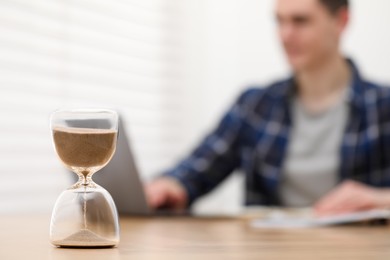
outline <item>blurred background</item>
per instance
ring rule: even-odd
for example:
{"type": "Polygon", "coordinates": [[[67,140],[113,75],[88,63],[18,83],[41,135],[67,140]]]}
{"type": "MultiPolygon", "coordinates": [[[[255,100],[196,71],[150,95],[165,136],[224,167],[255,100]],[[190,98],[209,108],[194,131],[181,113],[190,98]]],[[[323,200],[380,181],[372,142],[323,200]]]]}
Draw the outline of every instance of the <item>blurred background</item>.
{"type": "MultiPolygon", "coordinates": [[[[273,12],[274,0],[65,0],[0,0],[0,214],[20,212],[50,212],[59,193],[71,185],[71,176],[64,169],[54,153],[49,128],[49,114],[58,108],[75,107],[101,107],[114,108],[122,113],[143,179],[149,180],[184,157],[215,124],[219,118],[239,93],[249,85],[265,85],[290,73],[277,38],[273,12]]],[[[355,60],[366,77],[380,83],[390,83],[390,18],[390,0],[367,1],[363,0],[352,0],[352,21],[343,45],[344,52],[355,60]]],[[[203,213],[231,213],[240,209],[242,200],[242,176],[236,172],[215,191],[195,204],[195,211],[203,213]]]]}

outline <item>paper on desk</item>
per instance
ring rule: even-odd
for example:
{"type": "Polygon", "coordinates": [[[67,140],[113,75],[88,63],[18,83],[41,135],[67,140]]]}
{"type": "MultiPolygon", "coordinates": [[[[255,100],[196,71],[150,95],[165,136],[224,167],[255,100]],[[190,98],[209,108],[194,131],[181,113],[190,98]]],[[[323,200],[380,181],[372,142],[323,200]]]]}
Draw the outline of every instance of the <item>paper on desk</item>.
{"type": "Polygon", "coordinates": [[[255,228],[297,228],[316,227],[332,225],[345,224],[377,219],[390,219],[390,210],[384,209],[377,209],[375,210],[363,211],[354,213],[350,213],[341,215],[324,217],[313,217],[307,210],[305,214],[298,214],[292,215],[281,210],[275,210],[274,212],[268,213],[265,217],[252,220],[250,225],[255,228]]]}

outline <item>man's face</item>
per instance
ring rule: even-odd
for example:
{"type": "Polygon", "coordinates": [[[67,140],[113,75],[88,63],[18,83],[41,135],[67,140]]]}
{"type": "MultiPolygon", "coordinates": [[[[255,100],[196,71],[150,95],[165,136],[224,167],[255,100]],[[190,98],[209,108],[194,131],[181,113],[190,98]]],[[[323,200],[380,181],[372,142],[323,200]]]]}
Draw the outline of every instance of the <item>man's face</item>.
{"type": "Polygon", "coordinates": [[[278,23],[278,32],[289,62],[295,72],[312,68],[331,55],[338,51],[339,45],[339,41],[341,34],[345,27],[347,22],[347,11],[333,14],[318,0],[277,0],[276,9],[276,16],[278,23]]]}

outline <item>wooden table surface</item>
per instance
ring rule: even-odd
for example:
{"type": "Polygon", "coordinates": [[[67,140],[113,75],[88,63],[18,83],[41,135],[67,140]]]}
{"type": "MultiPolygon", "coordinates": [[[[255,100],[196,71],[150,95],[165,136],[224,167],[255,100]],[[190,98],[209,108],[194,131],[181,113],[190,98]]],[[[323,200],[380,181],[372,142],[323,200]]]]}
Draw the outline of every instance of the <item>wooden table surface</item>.
{"type": "Polygon", "coordinates": [[[364,227],[360,226],[318,228],[314,229],[264,230],[250,228],[245,220],[229,218],[205,218],[175,217],[143,218],[121,217],[121,242],[117,248],[101,249],[76,249],[56,248],[49,243],[48,233],[50,216],[0,216],[0,260],[17,259],[61,259],[68,260],[87,259],[91,260],[104,259],[110,260],[125,259],[203,259],[296,259],[302,260],[337,259],[371,259],[390,259],[390,230],[389,226],[364,227]]]}

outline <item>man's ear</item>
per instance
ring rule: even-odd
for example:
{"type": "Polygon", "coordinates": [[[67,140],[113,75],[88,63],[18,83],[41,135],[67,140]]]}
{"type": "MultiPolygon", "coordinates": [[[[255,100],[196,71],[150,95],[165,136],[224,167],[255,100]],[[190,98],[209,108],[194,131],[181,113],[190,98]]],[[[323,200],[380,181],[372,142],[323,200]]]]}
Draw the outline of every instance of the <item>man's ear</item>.
{"type": "Polygon", "coordinates": [[[339,34],[342,34],[345,30],[347,27],[349,23],[350,17],[350,12],[348,8],[347,7],[343,7],[338,10],[336,16],[336,17],[339,29],[339,34]]]}

